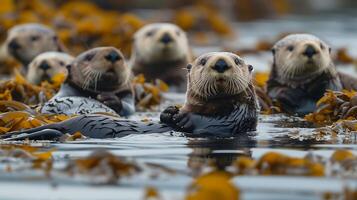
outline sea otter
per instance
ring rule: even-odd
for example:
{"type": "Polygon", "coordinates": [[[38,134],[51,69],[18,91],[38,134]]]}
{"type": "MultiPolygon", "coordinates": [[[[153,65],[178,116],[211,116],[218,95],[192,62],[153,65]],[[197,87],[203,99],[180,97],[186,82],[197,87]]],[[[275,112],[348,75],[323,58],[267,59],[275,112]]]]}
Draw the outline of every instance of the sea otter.
{"type": "Polygon", "coordinates": [[[9,29],[5,43],[8,53],[17,60],[23,64],[25,72],[27,71],[28,64],[38,55],[44,52],[51,51],[56,51],[63,52],[64,48],[63,44],[59,40],[57,34],[50,28],[44,25],[35,23],[29,23],[17,25],[9,29]]]}
{"type": "Polygon", "coordinates": [[[185,105],[180,109],[171,106],[162,112],[160,118],[161,122],[145,122],[123,119],[111,116],[103,115],[83,115],[58,123],[51,124],[36,128],[17,132],[8,133],[0,137],[7,140],[32,139],[50,139],[57,138],[66,133],[72,134],[79,131],[86,136],[94,138],[104,138],[121,137],[129,134],[160,133],[174,130],[184,132],[188,134],[202,136],[206,135],[215,136],[223,136],[247,133],[256,129],[258,113],[258,105],[255,93],[251,74],[253,67],[247,64],[238,56],[232,53],[224,52],[215,52],[202,55],[196,59],[193,63],[187,65],[188,75],[187,99],[185,105]]]}
{"type": "Polygon", "coordinates": [[[171,86],[171,90],[175,90],[181,92],[185,92],[186,86],[186,71],[184,70],[186,66],[191,60],[191,52],[186,34],[183,30],[174,24],[166,23],[152,23],[154,24],[149,24],[143,27],[134,34],[134,41],[130,64],[135,74],[144,74],[147,80],[152,81],[156,79],[162,80],[171,86]]]}
{"type": "Polygon", "coordinates": [[[323,95],[328,90],[333,90],[338,91],[344,89],[357,89],[357,79],[348,75],[337,72],[331,57],[331,48],[323,41],[314,35],[306,34],[293,34],[287,36],[276,43],[272,49],[274,60],[269,79],[267,84],[268,94],[272,99],[276,101],[285,112],[292,114],[304,115],[313,112],[316,108],[316,103],[323,95]]]}
{"type": "Polygon", "coordinates": [[[69,115],[78,114],[85,114],[101,112],[108,112],[114,114],[118,114],[121,116],[128,116],[134,113],[135,109],[133,91],[131,85],[131,78],[132,76],[130,68],[126,64],[124,57],[120,51],[113,47],[97,47],[84,52],[75,58],[73,62],[67,66],[68,72],[68,76],[66,80],[62,85],[58,93],[49,101],[45,104],[41,110],[42,113],[57,114],[65,114],[69,115]]]}
{"type": "Polygon", "coordinates": [[[46,53],[42,53],[37,56],[30,62],[26,76],[27,81],[30,83],[37,85],[41,84],[41,82],[46,81],[47,81],[51,82],[53,77],[58,74],[61,73],[67,76],[67,71],[66,66],[71,63],[74,59],[72,56],[65,53],[59,52],[44,52],[46,53]]]}

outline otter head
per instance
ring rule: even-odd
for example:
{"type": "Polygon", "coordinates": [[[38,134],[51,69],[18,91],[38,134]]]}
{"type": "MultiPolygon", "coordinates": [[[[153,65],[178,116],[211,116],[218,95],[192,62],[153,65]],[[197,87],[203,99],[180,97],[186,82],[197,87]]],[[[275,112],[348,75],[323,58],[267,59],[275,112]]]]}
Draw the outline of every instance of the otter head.
{"type": "Polygon", "coordinates": [[[63,47],[62,47],[56,34],[52,29],[40,24],[30,23],[28,24],[24,24],[15,26],[8,31],[6,42],[5,41],[9,54],[26,66],[38,55],[44,52],[51,51],[63,51],[63,47]]]}
{"type": "Polygon", "coordinates": [[[33,84],[39,84],[43,81],[47,81],[51,82],[53,77],[57,74],[61,73],[66,75],[67,77],[67,70],[66,66],[71,63],[74,59],[73,57],[65,53],[59,52],[46,52],[37,56],[33,59],[29,65],[29,68],[26,77],[29,82],[33,84]]]}
{"type": "Polygon", "coordinates": [[[190,50],[189,49],[188,40],[186,34],[182,29],[177,26],[173,24],[167,23],[153,23],[143,27],[135,33],[134,38],[133,54],[140,62],[149,63],[161,62],[170,61],[175,61],[183,59],[188,59],[190,50]]]}
{"type": "Polygon", "coordinates": [[[82,88],[86,90],[96,91],[115,91],[120,89],[124,85],[128,84],[131,76],[131,72],[130,68],[126,65],[123,54],[117,49],[113,47],[97,47],[84,52],[77,57],[75,59],[71,64],[67,66],[69,73],[67,80],[82,88]]]}
{"type": "Polygon", "coordinates": [[[200,56],[191,64],[188,64],[187,68],[189,72],[188,75],[188,90],[192,95],[200,97],[210,99],[208,98],[222,97],[236,95],[248,90],[252,80],[251,73],[254,68],[250,65],[246,64],[240,57],[235,54],[227,52],[210,52],[212,53],[207,53],[200,56]]]}
{"type": "Polygon", "coordinates": [[[315,36],[307,34],[293,34],[287,36],[279,41],[275,44],[272,50],[274,57],[275,72],[278,78],[285,80],[303,80],[310,77],[315,76],[321,73],[329,68],[332,61],[330,56],[331,48],[324,42],[315,36]]]}

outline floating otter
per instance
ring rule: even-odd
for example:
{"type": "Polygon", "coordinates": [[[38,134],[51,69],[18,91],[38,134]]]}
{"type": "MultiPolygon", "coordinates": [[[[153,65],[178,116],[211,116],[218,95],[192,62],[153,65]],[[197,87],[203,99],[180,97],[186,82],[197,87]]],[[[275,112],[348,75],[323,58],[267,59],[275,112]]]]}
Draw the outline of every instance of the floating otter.
{"type": "Polygon", "coordinates": [[[27,71],[27,65],[38,55],[44,52],[51,51],[57,51],[61,52],[64,51],[64,47],[60,42],[57,35],[53,30],[46,26],[40,24],[33,23],[23,24],[12,27],[8,32],[6,41],[5,42],[9,54],[22,63],[27,71]]]}
{"type": "Polygon", "coordinates": [[[241,58],[234,54],[223,52],[218,53],[216,52],[202,55],[191,64],[187,66],[189,72],[188,77],[187,99],[183,108],[169,107],[160,115],[161,123],[153,122],[148,123],[122,119],[104,115],[82,115],[59,123],[51,124],[36,128],[17,132],[8,133],[0,137],[7,140],[30,139],[50,139],[57,138],[66,133],[72,134],[78,131],[86,136],[96,138],[102,138],[121,137],[130,134],[155,133],[167,132],[172,130],[185,132],[196,135],[204,135],[225,136],[235,134],[243,134],[256,129],[258,112],[258,107],[251,76],[252,66],[245,63],[241,58]]]}
{"type": "Polygon", "coordinates": [[[316,102],[322,97],[326,90],[356,89],[357,80],[344,74],[337,72],[331,57],[331,48],[324,42],[315,36],[307,34],[294,34],[287,36],[276,43],[272,49],[274,60],[269,80],[267,84],[268,94],[272,99],[278,101],[283,110],[291,114],[304,115],[314,111],[316,107],[316,102]]]}
{"type": "Polygon", "coordinates": [[[61,73],[67,75],[67,71],[66,66],[71,63],[74,59],[75,58],[65,53],[59,52],[44,52],[46,53],[42,53],[34,58],[29,65],[28,70],[26,77],[26,78],[30,83],[38,85],[43,81],[48,81],[50,82],[55,75],[61,73]]]}
{"type": "Polygon", "coordinates": [[[156,79],[160,79],[179,91],[185,91],[186,87],[186,72],[184,69],[189,62],[191,62],[191,54],[186,33],[176,25],[168,23],[153,23],[145,26],[136,32],[134,36],[134,41],[132,55],[130,60],[130,64],[135,74],[143,73],[148,80],[151,81],[156,79]]]}
{"type": "Polygon", "coordinates": [[[68,70],[68,76],[66,80],[62,85],[59,92],[48,102],[42,107],[41,113],[64,114],[70,115],[75,114],[86,114],[100,112],[118,113],[121,116],[127,116],[132,114],[135,110],[134,99],[131,84],[131,71],[125,62],[124,57],[120,51],[113,47],[98,47],[84,52],[77,57],[75,59],[72,63],[67,66],[68,70]]]}

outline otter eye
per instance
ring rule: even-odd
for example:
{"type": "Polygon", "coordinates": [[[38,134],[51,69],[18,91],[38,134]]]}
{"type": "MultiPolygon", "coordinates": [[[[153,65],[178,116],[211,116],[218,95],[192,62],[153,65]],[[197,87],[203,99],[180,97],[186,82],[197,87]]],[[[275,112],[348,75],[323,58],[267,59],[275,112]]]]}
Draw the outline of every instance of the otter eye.
{"type": "Polygon", "coordinates": [[[234,61],[236,65],[242,65],[242,60],[238,59],[240,58],[235,58],[234,61]]]}
{"type": "Polygon", "coordinates": [[[93,59],[94,55],[95,54],[88,54],[85,56],[85,60],[90,61],[93,59]]]}
{"type": "Polygon", "coordinates": [[[30,39],[31,41],[35,41],[39,40],[40,37],[38,36],[31,36],[30,39]]]}
{"type": "Polygon", "coordinates": [[[204,66],[206,64],[207,60],[204,58],[202,58],[199,62],[199,64],[204,66]]]}
{"type": "Polygon", "coordinates": [[[320,47],[323,51],[325,48],[325,46],[321,43],[320,42],[320,47]]]}
{"type": "Polygon", "coordinates": [[[294,46],[291,45],[287,47],[287,50],[292,51],[294,50],[294,46]]]}
{"type": "Polygon", "coordinates": [[[153,35],[153,31],[148,31],[146,34],[147,37],[149,37],[153,35]]]}
{"type": "Polygon", "coordinates": [[[62,67],[63,66],[66,64],[62,61],[59,61],[59,63],[62,67]]]}

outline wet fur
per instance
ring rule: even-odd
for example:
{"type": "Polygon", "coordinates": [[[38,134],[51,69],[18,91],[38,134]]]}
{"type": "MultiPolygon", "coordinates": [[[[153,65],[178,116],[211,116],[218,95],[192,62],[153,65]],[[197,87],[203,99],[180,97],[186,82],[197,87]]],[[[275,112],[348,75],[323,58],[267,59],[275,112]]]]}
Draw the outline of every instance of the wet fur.
{"type": "MultiPolygon", "coordinates": [[[[77,97],[90,98],[104,104],[122,116],[128,116],[134,113],[135,109],[134,104],[134,96],[131,84],[131,71],[124,63],[124,58],[120,51],[112,47],[99,47],[87,51],[78,56],[68,67],[68,72],[69,74],[65,82],[61,87],[59,91],[50,101],[50,103],[45,104],[41,111],[48,114],[52,110],[59,110],[52,107],[56,106],[53,102],[57,99],[57,101],[64,101],[60,98],[73,96],[77,97]],[[121,60],[111,66],[103,57],[112,51],[116,51],[121,57],[121,60]],[[116,77],[112,80],[108,80],[106,77],[102,78],[108,70],[114,70],[116,77]]],[[[83,102],[83,109],[89,110],[88,105],[83,102]]],[[[78,113],[65,113],[68,114],[80,114],[78,113]]],[[[97,111],[94,109],[93,113],[97,111]]],[[[95,107],[100,107],[99,105],[95,107]]]]}
{"type": "Polygon", "coordinates": [[[185,32],[174,24],[164,23],[155,23],[144,26],[135,34],[132,55],[130,60],[130,64],[135,74],[144,74],[146,79],[150,81],[157,79],[162,80],[170,85],[173,90],[184,92],[186,88],[186,71],[184,70],[186,66],[191,60],[191,52],[185,32]],[[169,34],[173,40],[168,46],[164,46],[160,41],[161,37],[165,34],[169,34]]]}
{"type": "Polygon", "coordinates": [[[268,82],[267,83],[268,95],[275,101],[276,101],[285,112],[292,114],[304,115],[314,111],[316,107],[316,103],[323,95],[328,90],[342,90],[343,86],[341,83],[340,77],[330,57],[327,45],[321,40],[314,36],[306,34],[289,35],[277,43],[273,48],[274,61],[268,82]],[[305,59],[301,53],[301,49],[304,44],[314,45],[318,51],[317,57],[313,57],[315,63],[306,69],[306,64],[299,59],[305,59]],[[289,53],[287,48],[292,45],[296,48],[300,48],[298,52],[289,53]],[[316,71],[303,71],[311,68],[316,71]],[[290,54],[294,54],[291,58],[290,54]]]}
{"type": "MultiPolygon", "coordinates": [[[[103,115],[83,115],[61,122],[23,131],[10,133],[0,137],[7,140],[38,139],[55,139],[60,137],[66,133],[72,134],[78,131],[86,136],[94,138],[103,138],[122,137],[129,134],[160,133],[174,130],[184,132],[192,136],[231,136],[237,134],[243,134],[255,130],[257,125],[258,111],[258,106],[253,84],[251,82],[251,73],[252,68],[245,64],[241,64],[242,70],[248,75],[243,77],[245,81],[242,87],[234,88],[226,88],[222,90],[222,94],[211,95],[209,94],[199,97],[196,94],[191,96],[192,87],[188,86],[188,90],[187,97],[189,98],[182,109],[171,106],[164,110],[160,116],[161,123],[153,122],[146,123],[130,120],[126,120],[114,117],[103,115]],[[228,91],[236,91],[232,93],[228,91]]],[[[234,56],[234,54],[226,53],[210,53],[212,57],[224,55],[226,59],[230,59],[226,55],[234,56]]],[[[201,78],[199,76],[194,78],[201,78]]]]}

